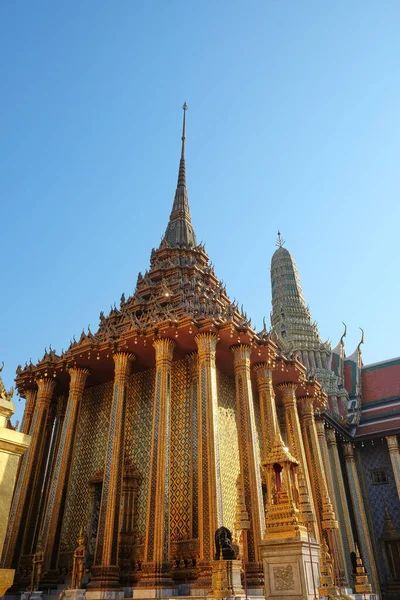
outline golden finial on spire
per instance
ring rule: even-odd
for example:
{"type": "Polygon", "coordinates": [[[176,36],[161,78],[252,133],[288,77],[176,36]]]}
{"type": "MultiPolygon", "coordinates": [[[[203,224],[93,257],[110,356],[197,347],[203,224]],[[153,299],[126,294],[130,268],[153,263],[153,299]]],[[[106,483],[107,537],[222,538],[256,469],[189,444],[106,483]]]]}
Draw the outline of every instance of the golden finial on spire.
{"type": "Polygon", "coordinates": [[[186,102],[185,101],[182,107],[182,108],[184,112],[183,115],[183,119],[182,138],[182,147],[181,158],[184,158],[185,143],[186,137],[186,111],[188,107],[186,102]]]}
{"type": "Polygon", "coordinates": [[[276,245],[276,246],[280,248],[284,246],[285,240],[282,239],[280,231],[278,231],[278,239],[276,245]]]}

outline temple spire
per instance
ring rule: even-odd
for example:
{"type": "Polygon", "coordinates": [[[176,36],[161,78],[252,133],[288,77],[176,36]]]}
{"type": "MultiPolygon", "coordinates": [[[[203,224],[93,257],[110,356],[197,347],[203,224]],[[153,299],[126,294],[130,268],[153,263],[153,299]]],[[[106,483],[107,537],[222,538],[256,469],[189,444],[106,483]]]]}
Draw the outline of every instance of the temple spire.
{"type": "Polygon", "coordinates": [[[186,137],[186,115],[187,105],[185,101],[183,108],[182,143],[177,185],[174,201],[169,221],[162,244],[168,245],[172,247],[192,247],[196,246],[196,239],[191,221],[186,185],[185,145],[186,137]]]}
{"type": "Polygon", "coordinates": [[[182,186],[186,188],[186,181],[185,158],[185,151],[186,129],[186,115],[187,105],[185,101],[182,108],[183,110],[183,118],[182,135],[181,139],[182,141],[181,154],[179,170],[178,177],[178,187],[182,186]]]}

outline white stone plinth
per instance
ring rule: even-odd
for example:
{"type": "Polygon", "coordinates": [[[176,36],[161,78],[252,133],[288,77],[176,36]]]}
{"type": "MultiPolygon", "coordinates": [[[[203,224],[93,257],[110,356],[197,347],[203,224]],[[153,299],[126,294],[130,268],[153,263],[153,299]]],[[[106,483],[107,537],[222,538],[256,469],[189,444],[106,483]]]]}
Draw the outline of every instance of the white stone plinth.
{"type": "Polygon", "coordinates": [[[319,581],[319,544],[314,541],[309,542],[307,539],[283,538],[272,540],[263,540],[260,546],[260,552],[263,563],[265,586],[265,600],[312,600],[318,595],[319,581]]]}
{"type": "Polygon", "coordinates": [[[123,600],[124,596],[124,591],[96,590],[85,590],[85,596],[86,600],[123,600]]]}
{"type": "Polygon", "coordinates": [[[64,600],[85,600],[86,589],[66,589],[65,591],[64,600]]]}
{"type": "Polygon", "coordinates": [[[159,588],[148,588],[142,587],[144,588],[132,588],[132,597],[134,600],[139,599],[143,599],[143,600],[147,599],[158,598],[167,598],[176,596],[176,592],[175,588],[165,588],[161,587],[159,588]]]}
{"type": "Polygon", "coordinates": [[[27,591],[21,593],[21,600],[27,600],[29,597],[29,600],[42,600],[42,597],[43,591],[35,591],[31,592],[27,591]]]}

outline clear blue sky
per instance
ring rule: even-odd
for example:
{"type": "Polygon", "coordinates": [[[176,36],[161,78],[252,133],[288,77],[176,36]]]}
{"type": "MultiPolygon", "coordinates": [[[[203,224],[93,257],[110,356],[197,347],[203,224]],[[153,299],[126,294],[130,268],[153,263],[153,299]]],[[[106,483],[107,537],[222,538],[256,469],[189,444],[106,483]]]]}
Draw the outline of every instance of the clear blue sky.
{"type": "Polygon", "coordinates": [[[257,327],[270,312],[269,269],[278,227],[298,264],[305,296],[323,337],[337,343],[342,331],[342,319],[348,324],[347,353],[351,354],[360,338],[359,326],[365,327],[364,363],[373,362],[400,355],[398,301],[400,290],[398,238],[399,221],[400,87],[400,4],[397,0],[313,2],[284,0],[240,1],[109,1],[95,0],[59,2],[0,2],[1,147],[0,158],[1,232],[0,360],[5,360],[4,382],[11,387],[17,364],[41,357],[47,344],[60,351],[89,324],[96,330],[99,312],[133,291],[138,271],[147,269],[151,247],[157,246],[167,223],[176,184],[180,143],[181,105],[187,100],[187,172],[190,204],[196,234],[204,243],[219,276],[226,282],[229,294],[243,304],[257,327]]]}

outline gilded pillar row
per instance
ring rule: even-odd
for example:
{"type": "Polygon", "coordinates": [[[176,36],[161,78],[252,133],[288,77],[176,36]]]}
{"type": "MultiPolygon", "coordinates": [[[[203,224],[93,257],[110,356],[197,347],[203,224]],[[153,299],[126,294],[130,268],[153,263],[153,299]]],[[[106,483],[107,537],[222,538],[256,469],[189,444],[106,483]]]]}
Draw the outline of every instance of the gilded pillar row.
{"type": "Polygon", "coordinates": [[[198,486],[199,539],[200,543],[200,560],[207,562],[213,560],[214,548],[214,536],[216,529],[223,525],[221,476],[220,471],[218,432],[218,406],[215,356],[218,337],[212,333],[200,333],[195,338],[198,348],[198,471],[199,475],[198,486]]]}
{"type": "Polygon", "coordinates": [[[321,532],[318,528],[319,524],[319,515],[316,509],[317,503],[313,488],[310,479],[312,475],[307,459],[302,436],[297,406],[296,394],[297,384],[289,382],[281,384],[278,387],[282,394],[282,399],[284,410],[289,449],[293,456],[299,461],[298,476],[298,483],[300,500],[299,505],[300,512],[304,521],[314,538],[319,542],[321,532]]]}
{"type": "Polygon", "coordinates": [[[42,450],[45,443],[45,437],[43,433],[46,427],[49,409],[55,385],[55,380],[48,378],[41,378],[37,380],[38,390],[32,421],[30,426],[31,444],[24,456],[14,494],[3,551],[3,565],[7,568],[16,567],[21,549],[22,540],[24,536],[25,528],[30,524],[25,520],[29,510],[29,503],[34,496],[32,487],[36,472],[40,465],[41,461],[42,450]]]}
{"type": "Polygon", "coordinates": [[[37,396],[37,390],[31,389],[26,390],[26,402],[22,421],[20,429],[21,433],[29,434],[31,424],[37,396]]]}
{"type": "Polygon", "coordinates": [[[49,425],[49,448],[47,454],[46,467],[40,495],[40,502],[37,512],[35,534],[32,547],[35,549],[43,523],[46,514],[50,491],[50,483],[52,480],[53,471],[57,456],[65,413],[66,403],[66,399],[63,394],[57,398],[55,405],[52,405],[53,410],[55,410],[55,422],[53,428],[53,421],[51,418],[49,425]]]}
{"type": "Polygon", "coordinates": [[[368,573],[370,574],[372,586],[375,593],[379,593],[379,579],[375,562],[371,539],[368,528],[367,518],[360,484],[358,476],[353,447],[350,442],[345,442],[343,446],[344,455],[350,491],[351,498],[358,536],[358,540],[360,547],[364,564],[368,573]]]}
{"type": "Polygon", "coordinates": [[[36,458],[37,464],[34,477],[31,483],[29,506],[26,514],[25,521],[29,524],[25,529],[22,545],[22,555],[35,554],[43,507],[42,500],[45,493],[43,485],[44,485],[48,468],[48,464],[51,459],[51,444],[56,414],[56,404],[51,397],[44,428],[41,432],[42,442],[41,440],[40,449],[36,458]]]}
{"type": "Polygon", "coordinates": [[[326,480],[328,485],[328,490],[338,522],[339,526],[334,533],[335,540],[338,551],[335,565],[339,570],[339,574],[336,570],[336,575],[339,575],[339,582],[348,584],[351,583],[351,577],[352,571],[350,557],[350,550],[345,543],[346,539],[345,527],[343,513],[341,509],[340,497],[337,493],[338,489],[337,473],[333,474],[328,448],[325,424],[322,418],[315,419],[315,421],[318,438],[326,476],[326,480]]]}
{"type": "Polygon", "coordinates": [[[145,563],[144,568],[147,578],[142,578],[141,584],[152,586],[162,584],[163,572],[165,576],[169,570],[169,498],[170,478],[169,467],[171,424],[171,367],[175,342],[167,338],[159,338],[153,344],[155,351],[156,365],[153,413],[152,442],[147,513],[145,545],[144,551],[145,563]]]}
{"type": "Polygon", "coordinates": [[[397,492],[400,500],[400,456],[397,435],[393,435],[389,436],[386,436],[386,439],[388,447],[393,471],[396,484],[397,492]]]}
{"type": "Polygon", "coordinates": [[[90,590],[103,589],[120,589],[118,558],[119,523],[121,503],[125,445],[124,441],[125,437],[126,389],[126,383],[131,363],[135,358],[133,354],[122,352],[118,352],[113,355],[115,367],[113,393],[106,451],[101,502],[94,565],[92,569],[92,580],[90,584],[90,590]]]}
{"type": "MultiPolygon", "coordinates": [[[[41,535],[44,548],[44,565],[46,569],[55,569],[56,565],[58,545],[57,534],[63,514],[63,504],[65,499],[66,489],[75,439],[80,405],[82,399],[86,381],[89,371],[81,368],[73,368],[69,370],[70,382],[68,399],[62,426],[48,499],[46,512],[42,527],[41,535]]],[[[59,416],[61,421],[63,408],[61,398],[59,407],[60,411],[59,416]]]]}
{"type": "Polygon", "coordinates": [[[342,531],[342,537],[347,566],[349,577],[352,572],[352,566],[350,556],[355,547],[348,506],[348,500],[345,489],[342,471],[340,462],[335,431],[333,428],[325,430],[328,450],[330,455],[335,479],[337,483],[337,504],[338,516],[342,531]]]}
{"type": "Polygon", "coordinates": [[[257,435],[254,412],[254,406],[252,392],[250,364],[251,347],[243,344],[232,347],[234,362],[237,413],[240,425],[239,430],[239,450],[241,483],[247,512],[250,517],[250,527],[247,531],[243,532],[244,542],[244,555],[247,562],[257,563],[260,559],[259,548],[265,529],[265,519],[261,483],[260,468],[257,445],[257,435]]]}
{"type": "Polygon", "coordinates": [[[318,508],[321,542],[323,539],[323,531],[327,532],[331,552],[335,551],[333,537],[330,532],[338,528],[338,526],[333,508],[331,502],[326,482],[326,477],[316,429],[314,413],[314,404],[313,397],[308,396],[298,399],[300,414],[301,424],[306,455],[313,493],[315,502],[318,508]]]}

